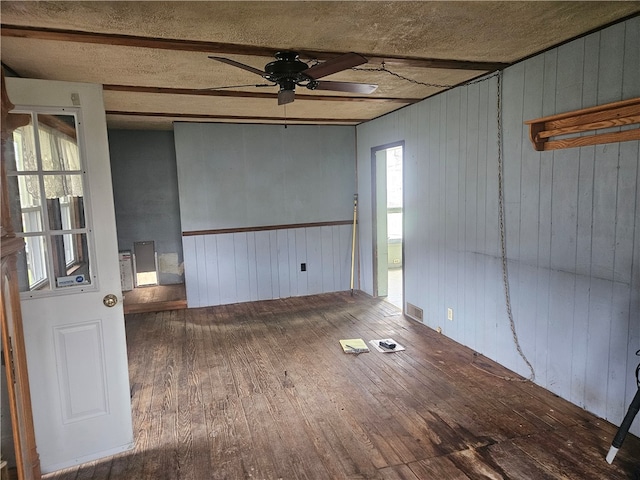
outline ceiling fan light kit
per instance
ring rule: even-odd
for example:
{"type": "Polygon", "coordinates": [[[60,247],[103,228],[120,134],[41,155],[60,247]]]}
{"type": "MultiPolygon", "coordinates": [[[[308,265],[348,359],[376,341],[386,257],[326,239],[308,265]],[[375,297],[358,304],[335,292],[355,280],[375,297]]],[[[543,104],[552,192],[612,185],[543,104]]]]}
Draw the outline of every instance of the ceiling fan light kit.
{"type": "Polygon", "coordinates": [[[295,98],[295,86],[305,87],[311,90],[323,90],[367,94],[371,93],[376,90],[377,85],[348,82],[319,81],[320,78],[367,63],[367,59],[362,55],[352,52],[336,57],[325,62],[316,64],[310,67],[304,62],[299,59],[299,53],[292,51],[280,51],[275,54],[276,60],[268,63],[263,71],[224,57],[208,56],[211,59],[237,67],[258,75],[280,87],[278,95],[278,104],[283,105],[293,102],[295,98]]]}

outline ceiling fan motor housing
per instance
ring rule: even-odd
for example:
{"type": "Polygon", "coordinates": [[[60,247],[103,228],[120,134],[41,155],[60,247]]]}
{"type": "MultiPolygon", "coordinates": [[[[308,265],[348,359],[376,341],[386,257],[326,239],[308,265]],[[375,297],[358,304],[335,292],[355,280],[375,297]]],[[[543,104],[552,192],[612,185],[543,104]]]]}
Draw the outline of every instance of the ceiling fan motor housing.
{"type": "Polygon", "coordinates": [[[282,90],[294,90],[297,83],[310,80],[307,76],[300,73],[309,68],[307,64],[299,60],[297,52],[287,51],[276,53],[276,60],[267,64],[265,68],[266,75],[264,77],[269,80],[279,84],[282,90]]]}

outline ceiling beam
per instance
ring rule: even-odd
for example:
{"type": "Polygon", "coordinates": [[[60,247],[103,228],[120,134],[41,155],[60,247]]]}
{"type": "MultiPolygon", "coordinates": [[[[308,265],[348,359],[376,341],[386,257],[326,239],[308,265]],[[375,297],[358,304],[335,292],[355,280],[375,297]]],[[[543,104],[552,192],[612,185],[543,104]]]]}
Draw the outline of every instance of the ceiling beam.
{"type": "MultiPolygon", "coordinates": [[[[177,88],[105,84],[103,86],[104,90],[112,91],[138,93],[183,95],[190,95],[207,96],[224,97],[264,99],[277,100],[277,93],[271,93],[239,91],[208,89],[199,89],[177,88]]],[[[352,97],[349,96],[300,94],[296,96],[296,100],[351,102],[390,103],[412,104],[421,101],[421,98],[379,97],[361,97],[356,96],[352,97]]]]}
{"type": "MultiPolygon", "coordinates": [[[[69,30],[11,25],[1,24],[1,36],[35,39],[123,46],[221,54],[272,57],[278,50],[288,50],[292,48],[270,48],[257,46],[190,40],[161,38],[69,30]]],[[[509,64],[498,62],[482,62],[447,59],[439,59],[403,56],[383,56],[363,52],[359,52],[367,58],[370,63],[377,63],[395,66],[443,69],[475,70],[489,72],[505,68],[509,64]]],[[[332,52],[316,51],[299,48],[298,52],[306,58],[315,59],[323,61],[348,52],[332,52]]]]}
{"type": "Polygon", "coordinates": [[[182,113],[152,112],[128,111],[107,110],[105,114],[111,115],[146,117],[176,118],[197,120],[202,119],[212,120],[257,121],[279,121],[289,123],[301,122],[341,124],[359,124],[368,121],[368,118],[351,119],[347,118],[315,118],[295,117],[273,116],[250,116],[198,114],[182,113]]]}

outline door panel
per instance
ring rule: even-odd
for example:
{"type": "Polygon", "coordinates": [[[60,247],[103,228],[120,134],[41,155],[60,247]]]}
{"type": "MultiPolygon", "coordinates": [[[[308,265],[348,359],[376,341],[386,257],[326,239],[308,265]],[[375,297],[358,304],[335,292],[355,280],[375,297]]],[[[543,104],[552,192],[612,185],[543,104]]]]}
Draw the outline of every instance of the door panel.
{"type": "Polygon", "coordinates": [[[106,125],[101,86],[95,85],[22,79],[7,79],[7,89],[16,109],[34,105],[76,113],[78,120],[78,141],[85,179],[82,200],[85,218],[62,229],[60,234],[51,235],[50,244],[59,246],[60,254],[67,259],[55,268],[55,282],[48,278],[48,288],[26,290],[22,295],[22,303],[26,350],[30,381],[36,438],[43,472],[48,472],[130,449],[133,444],[128,369],[120,277],[106,125]],[[120,301],[113,307],[106,306],[102,299],[108,294],[114,294],[120,301]],[[69,255],[82,259],[80,267],[70,267],[69,255]]]}

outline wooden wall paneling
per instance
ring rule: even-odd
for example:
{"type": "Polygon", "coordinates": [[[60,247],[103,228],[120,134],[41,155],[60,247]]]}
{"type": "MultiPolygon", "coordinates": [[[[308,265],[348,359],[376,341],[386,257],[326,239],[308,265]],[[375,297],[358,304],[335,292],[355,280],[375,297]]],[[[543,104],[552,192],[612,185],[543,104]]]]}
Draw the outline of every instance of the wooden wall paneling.
{"type": "MultiPolygon", "coordinates": [[[[638,350],[640,345],[640,310],[637,305],[640,305],[640,247],[637,242],[640,237],[640,168],[638,168],[636,175],[635,209],[634,236],[635,241],[633,251],[632,268],[630,282],[630,294],[629,298],[630,316],[629,336],[627,350],[627,382],[625,386],[625,393],[626,405],[630,404],[637,390],[637,387],[632,375],[634,366],[640,361],[639,357],[634,354],[638,350]]],[[[640,156],[640,142],[637,142],[638,156],[640,156]]],[[[640,436],[640,428],[638,428],[635,433],[640,436]]],[[[640,35],[640,27],[637,30],[640,35]]]]}
{"type": "Polygon", "coordinates": [[[235,271],[236,287],[236,302],[245,302],[251,300],[250,269],[248,257],[248,233],[236,233],[232,234],[234,246],[235,271]]]}
{"type": "Polygon", "coordinates": [[[217,236],[211,235],[203,236],[204,242],[204,248],[206,256],[206,261],[201,263],[199,268],[205,267],[206,269],[205,275],[207,288],[206,301],[202,303],[202,306],[220,304],[220,283],[226,280],[219,277],[219,266],[217,240],[217,236]]]}
{"type": "Polygon", "coordinates": [[[207,305],[209,302],[209,289],[207,279],[208,264],[207,251],[205,245],[206,237],[197,237],[196,242],[196,256],[199,267],[197,272],[198,290],[198,296],[202,305],[207,305]]]}
{"type": "Polygon", "coordinates": [[[478,217],[477,213],[478,205],[479,147],[479,84],[467,86],[467,104],[466,123],[465,127],[467,136],[466,149],[464,153],[466,157],[466,164],[464,180],[465,190],[465,199],[464,203],[465,217],[464,233],[465,237],[464,243],[465,247],[464,251],[465,273],[463,278],[465,294],[464,299],[465,308],[464,317],[465,343],[474,349],[478,348],[476,308],[479,300],[481,282],[478,275],[479,270],[478,241],[478,217]]]}
{"type": "Polygon", "coordinates": [[[259,231],[247,234],[251,240],[252,236],[255,240],[253,247],[249,244],[249,252],[253,251],[253,255],[249,254],[248,261],[249,265],[254,265],[257,272],[257,285],[252,290],[251,297],[257,297],[258,300],[274,299],[273,290],[271,253],[270,236],[271,231],[259,231]]]}
{"type": "Polygon", "coordinates": [[[458,191],[458,223],[457,254],[458,258],[457,273],[457,285],[458,289],[456,306],[454,312],[454,321],[456,325],[461,343],[465,344],[471,340],[472,335],[468,328],[469,322],[469,316],[473,310],[469,309],[468,297],[471,293],[467,280],[472,274],[470,269],[472,260],[468,254],[469,248],[467,241],[467,218],[469,213],[467,208],[468,196],[472,191],[467,184],[467,172],[470,167],[470,161],[468,153],[469,132],[468,89],[460,89],[460,134],[459,153],[461,161],[458,167],[458,183],[460,187],[458,191]]]}
{"type": "Polygon", "coordinates": [[[248,232],[242,232],[246,241],[246,250],[244,254],[240,253],[246,263],[247,269],[247,273],[246,277],[247,285],[246,289],[247,293],[248,301],[254,301],[258,299],[258,269],[259,267],[257,257],[258,244],[256,234],[257,232],[250,231],[248,232]]]}
{"type": "MultiPolygon", "coordinates": [[[[546,346],[548,342],[550,317],[549,308],[550,281],[551,275],[551,231],[553,176],[553,167],[554,159],[553,154],[545,153],[540,156],[539,207],[539,228],[538,235],[536,293],[536,326],[535,351],[533,361],[536,367],[536,375],[538,383],[548,388],[547,369],[548,354],[546,346]]],[[[557,61],[557,50],[552,50],[543,54],[544,67],[541,104],[543,115],[555,112],[555,105],[556,97],[555,92],[557,61]]]]}
{"type": "MultiPolygon", "coordinates": [[[[345,290],[350,289],[351,261],[352,238],[353,226],[342,226],[338,231],[339,238],[340,252],[339,256],[341,265],[341,276],[340,290],[345,290]]],[[[361,263],[359,255],[359,249],[357,241],[358,237],[356,237],[356,245],[354,270],[354,282],[360,290],[360,287],[358,275],[361,268],[361,263]]],[[[359,227],[358,225],[356,234],[359,235],[359,227]]]]}
{"type": "Polygon", "coordinates": [[[611,323],[609,320],[611,312],[612,288],[610,280],[592,276],[590,284],[591,290],[589,301],[588,350],[587,349],[584,407],[593,412],[606,412],[606,389],[607,373],[609,369],[609,355],[611,323]]]}
{"type": "MultiPolygon", "coordinates": [[[[590,340],[587,353],[587,377],[585,382],[586,392],[585,405],[604,416],[607,411],[607,386],[604,393],[594,398],[589,398],[588,391],[598,385],[606,385],[611,367],[609,349],[620,347],[611,344],[612,338],[616,338],[612,328],[612,316],[615,249],[610,247],[615,244],[615,231],[619,155],[620,148],[618,144],[595,146],[595,173],[592,230],[592,267],[589,327],[590,340]]],[[[600,32],[597,103],[601,104],[619,100],[621,95],[621,83],[618,78],[622,69],[622,61],[616,53],[623,46],[618,38],[620,26],[600,32]],[[615,73],[609,70],[615,67],[615,73]]]]}
{"type": "Polygon", "coordinates": [[[288,279],[290,296],[295,296],[304,295],[300,293],[298,276],[299,266],[297,252],[297,240],[298,234],[296,229],[286,230],[287,235],[288,255],[289,277],[288,279]]]}
{"type": "Polygon", "coordinates": [[[184,262],[185,268],[185,289],[188,307],[194,308],[201,305],[199,295],[199,283],[198,278],[199,268],[197,268],[198,262],[196,254],[196,241],[197,237],[182,237],[184,262]]]}
{"type": "MultiPolygon", "coordinates": [[[[608,373],[606,381],[607,390],[605,395],[606,409],[603,413],[603,417],[614,419],[624,419],[629,403],[625,397],[626,385],[635,380],[634,369],[637,361],[630,365],[627,364],[627,351],[629,339],[630,323],[630,308],[629,304],[630,290],[628,282],[613,282],[612,300],[609,315],[611,326],[608,349],[608,373]]],[[[640,345],[636,344],[639,349],[640,345]]]]}
{"type": "Polygon", "coordinates": [[[487,292],[486,288],[487,252],[486,226],[487,206],[486,200],[487,196],[488,152],[488,127],[487,114],[489,106],[489,82],[478,83],[478,172],[476,201],[477,231],[476,235],[477,272],[476,276],[479,290],[478,295],[479,300],[477,307],[478,317],[475,321],[475,331],[474,335],[478,351],[485,352],[485,314],[487,302],[486,298],[487,292]]]}
{"type": "MultiPolygon", "coordinates": [[[[610,317],[612,323],[609,362],[610,366],[607,387],[607,418],[624,418],[628,404],[624,395],[619,395],[633,379],[633,369],[637,362],[627,362],[631,316],[631,307],[635,310],[635,321],[638,321],[637,306],[630,307],[629,300],[631,292],[635,221],[638,214],[635,210],[637,187],[639,151],[639,142],[625,142],[619,144],[615,231],[615,253],[613,267],[613,298],[610,317]]],[[[640,344],[636,344],[636,349],[640,348],[640,344]]]]}
{"type": "MultiPolygon", "coordinates": [[[[427,181],[432,159],[429,148],[431,144],[430,140],[434,129],[430,127],[431,102],[424,102],[417,106],[417,120],[414,128],[423,134],[416,136],[415,157],[407,161],[406,156],[403,168],[404,186],[404,247],[406,257],[403,261],[403,266],[405,297],[405,308],[407,302],[425,309],[425,306],[433,304],[432,292],[425,288],[426,280],[432,277],[429,273],[432,268],[431,262],[434,257],[428,243],[431,239],[428,228],[429,224],[428,219],[431,215],[432,198],[435,190],[431,184],[427,181]],[[407,242],[407,238],[412,238],[415,242],[407,242]],[[421,249],[417,249],[417,245],[423,245],[421,249]],[[415,208],[421,204],[423,208],[415,208]]],[[[423,322],[432,326],[429,315],[425,315],[423,322]]]]}
{"type": "Polygon", "coordinates": [[[291,271],[288,238],[289,240],[288,230],[276,230],[277,262],[278,284],[280,298],[286,298],[292,296],[291,289],[291,271]]]}
{"type": "Polygon", "coordinates": [[[414,218],[414,227],[409,223],[405,229],[405,249],[409,252],[410,258],[403,266],[406,283],[405,288],[407,296],[404,303],[410,303],[423,309],[424,313],[423,322],[433,328],[435,319],[432,313],[436,293],[430,288],[431,272],[438,266],[434,263],[436,256],[434,249],[434,237],[431,233],[431,226],[436,210],[433,206],[436,198],[436,190],[433,185],[433,180],[426,173],[435,171],[433,148],[435,144],[434,139],[437,135],[437,123],[433,124],[431,118],[437,115],[433,106],[435,98],[415,106],[420,112],[421,123],[416,125],[416,129],[423,132],[423,137],[418,136],[416,162],[408,165],[404,170],[403,174],[409,188],[406,193],[405,217],[409,219],[414,218]],[[417,208],[418,204],[424,208],[417,208]],[[419,249],[418,245],[424,246],[419,249]]]}
{"type": "Polygon", "coordinates": [[[266,299],[349,290],[351,247],[351,225],[342,224],[329,226],[276,230],[263,230],[244,232],[185,236],[183,242],[186,262],[188,301],[190,307],[235,303],[260,299],[266,299]],[[300,263],[307,263],[307,272],[300,271],[300,263]]]}
{"type": "MultiPolygon", "coordinates": [[[[460,192],[463,188],[459,181],[460,173],[464,160],[461,154],[461,140],[463,133],[461,111],[461,89],[454,89],[447,97],[447,112],[445,132],[446,138],[445,179],[446,190],[445,201],[445,237],[444,242],[445,250],[445,293],[440,314],[444,319],[448,336],[462,342],[460,325],[460,321],[448,321],[447,316],[447,308],[452,308],[455,314],[461,310],[462,302],[459,296],[459,284],[460,246],[459,242],[460,234],[460,217],[463,217],[460,202],[460,192]]],[[[460,315],[460,320],[464,319],[460,315]]]]}
{"type": "Polygon", "coordinates": [[[624,57],[618,53],[624,51],[625,41],[625,24],[621,23],[604,30],[600,33],[600,65],[598,79],[598,105],[605,104],[622,100],[622,84],[621,80],[624,70],[624,57]]]}
{"type": "Polygon", "coordinates": [[[333,245],[333,229],[330,227],[320,227],[321,273],[322,276],[321,281],[321,292],[327,292],[334,291],[334,270],[333,266],[334,262],[333,245]]]}
{"type": "Polygon", "coordinates": [[[622,92],[623,98],[633,98],[640,97],[640,76],[637,71],[640,64],[640,49],[636,47],[640,44],[640,16],[629,20],[625,25],[625,36],[624,53],[622,77],[622,92]]]}
{"type": "Polygon", "coordinates": [[[280,292],[280,280],[278,248],[278,231],[273,230],[269,232],[270,259],[271,269],[271,299],[276,298],[283,298],[280,292]]]}
{"type": "Polygon", "coordinates": [[[502,283],[495,280],[502,278],[499,248],[498,206],[497,189],[498,182],[497,171],[497,130],[496,117],[497,79],[494,78],[488,81],[486,118],[487,126],[487,167],[485,203],[486,207],[485,224],[485,233],[487,261],[485,272],[485,331],[483,348],[486,355],[493,359],[497,359],[497,341],[499,318],[504,311],[504,302],[502,294],[502,283]]]}
{"type": "MultiPolygon", "coordinates": [[[[576,273],[574,299],[573,328],[571,346],[571,377],[569,389],[569,399],[575,403],[580,404],[585,395],[586,365],[585,359],[588,353],[588,338],[590,282],[592,255],[592,241],[591,237],[593,202],[594,171],[596,158],[595,153],[595,147],[585,147],[579,149],[578,189],[576,229],[576,273]]],[[[583,50],[582,79],[588,79],[598,78],[599,35],[593,35],[583,38],[583,50]]],[[[597,82],[581,80],[581,107],[597,104],[597,82]]]]}
{"type": "MultiPolygon", "coordinates": [[[[576,243],[579,167],[579,149],[557,150],[553,154],[551,203],[551,243],[550,258],[551,262],[550,285],[550,314],[547,371],[549,388],[564,398],[569,398],[571,383],[564,380],[571,378],[572,357],[571,344],[565,340],[572,337],[574,317],[574,304],[576,261],[576,243]]],[[[563,111],[581,107],[584,42],[577,41],[558,48],[555,91],[556,95],[555,106],[556,110],[563,111]]]]}
{"type": "MultiPolygon", "coordinates": [[[[331,281],[335,291],[345,290],[343,280],[342,282],[344,267],[344,254],[347,250],[346,245],[344,250],[342,249],[340,244],[342,228],[333,228],[331,232],[332,266],[331,274],[332,278],[331,281]]],[[[354,284],[358,285],[357,270],[357,262],[355,263],[356,273],[354,276],[354,284]]],[[[351,255],[351,248],[350,245],[348,249],[349,263],[349,267],[350,269],[351,255]]],[[[346,289],[350,288],[349,282],[347,284],[346,289]]],[[[349,231],[353,228],[349,226],[349,231]]]]}
{"type": "Polygon", "coordinates": [[[307,255],[307,242],[306,235],[307,229],[303,228],[295,229],[295,243],[296,247],[295,254],[296,259],[295,266],[295,276],[298,295],[302,296],[309,294],[308,281],[308,277],[309,259],[307,255]],[[307,263],[307,271],[303,272],[301,270],[301,263],[307,263]]]}
{"type": "MultiPolygon", "coordinates": [[[[633,244],[629,265],[629,296],[628,300],[629,322],[626,362],[620,362],[626,365],[626,369],[619,374],[624,377],[624,391],[623,402],[625,410],[630,403],[637,389],[633,377],[633,371],[639,360],[635,353],[640,346],[640,311],[637,307],[640,303],[640,283],[636,280],[640,274],[640,260],[638,256],[640,248],[633,244]]],[[[640,16],[630,20],[625,26],[625,39],[623,69],[622,92],[623,98],[640,97],[640,77],[637,73],[637,67],[640,63],[640,50],[637,46],[640,42],[640,16]]],[[[627,142],[621,145],[621,152],[626,160],[631,162],[636,167],[635,190],[635,217],[632,224],[634,228],[634,239],[639,239],[640,217],[640,194],[639,190],[640,180],[640,171],[637,161],[640,156],[640,142],[627,142]]],[[[616,254],[616,271],[618,271],[618,264],[620,257],[616,254]]],[[[611,395],[616,396],[615,390],[610,388],[611,395]]],[[[632,179],[626,177],[627,182],[632,179]]]]}
{"type": "Polygon", "coordinates": [[[403,242],[410,258],[403,265],[405,280],[406,303],[410,303],[424,309],[423,323],[434,328],[435,320],[433,313],[436,294],[430,287],[437,287],[430,283],[433,269],[438,267],[432,263],[436,257],[434,242],[436,238],[430,233],[437,211],[433,206],[435,195],[432,178],[423,174],[437,172],[433,150],[438,133],[437,125],[431,124],[431,118],[438,116],[433,107],[436,97],[415,106],[419,111],[418,118],[422,121],[413,127],[423,135],[416,140],[416,161],[406,165],[403,172],[406,187],[405,196],[405,216],[407,220],[403,242]],[[423,248],[416,248],[419,244],[423,248]],[[422,208],[416,208],[419,204],[422,208]]]}
{"type": "MultiPolygon", "coordinates": [[[[518,336],[525,354],[532,363],[536,352],[536,335],[537,309],[536,296],[538,272],[537,261],[540,194],[540,154],[532,149],[526,148],[528,140],[527,128],[522,127],[520,137],[522,162],[521,166],[519,244],[519,251],[520,272],[518,286],[519,291],[517,308],[514,312],[518,336]]],[[[541,112],[540,98],[542,98],[544,57],[538,56],[524,62],[523,93],[522,113],[523,117],[528,117],[533,112],[541,112]]],[[[530,371],[519,358],[517,363],[523,367],[517,371],[526,377],[530,376],[530,371]]]]}
{"type": "Polygon", "coordinates": [[[236,303],[239,297],[237,293],[235,257],[234,234],[222,234],[217,236],[217,250],[218,266],[220,282],[220,304],[236,303]]]}
{"type": "Polygon", "coordinates": [[[322,244],[321,235],[321,227],[305,228],[306,244],[307,270],[307,294],[317,294],[322,292],[323,268],[322,244]]]}
{"type": "MultiPolygon", "coordinates": [[[[437,209],[433,214],[435,222],[433,233],[436,240],[435,246],[437,253],[437,277],[433,277],[433,286],[437,294],[435,301],[431,308],[432,313],[437,325],[441,326],[443,332],[447,328],[446,319],[443,315],[446,296],[446,291],[447,283],[439,280],[445,278],[446,272],[447,257],[446,252],[446,239],[447,221],[445,212],[447,197],[441,189],[438,199],[437,209]]],[[[439,109],[438,139],[434,146],[437,151],[435,153],[438,164],[438,169],[432,173],[437,180],[439,186],[446,185],[446,150],[447,142],[446,133],[447,111],[447,102],[448,96],[446,94],[439,97],[435,107],[439,109]]]]}

